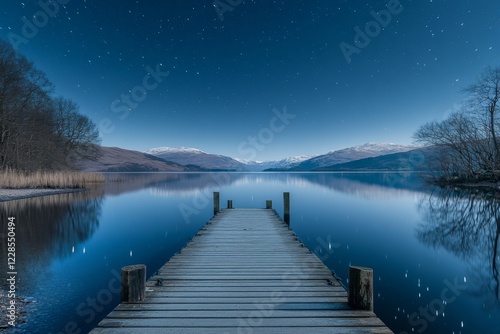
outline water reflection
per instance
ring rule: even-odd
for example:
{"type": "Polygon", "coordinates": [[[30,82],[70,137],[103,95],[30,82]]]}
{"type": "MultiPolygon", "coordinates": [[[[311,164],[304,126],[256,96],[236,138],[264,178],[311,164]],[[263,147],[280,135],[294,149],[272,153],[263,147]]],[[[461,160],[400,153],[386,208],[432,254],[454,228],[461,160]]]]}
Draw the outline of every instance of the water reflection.
{"type": "Polygon", "coordinates": [[[227,173],[221,172],[219,173],[181,173],[135,174],[131,173],[117,174],[108,174],[108,178],[113,181],[106,185],[106,194],[116,194],[147,189],[153,194],[163,196],[176,195],[193,196],[208,189],[233,186],[240,187],[251,185],[265,185],[270,186],[277,185],[304,188],[317,187],[366,198],[385,198],[389,194],[398,196],[402,194],[413,193],[418,189],[423,190],[424,186],[416,173],[397,174],[393,173],[227,173]],[[395,192],[395,188],[399,190],[399,193],[395,192]]]}
{"type": "MultiPolygon", "coordinates": [[[[28,282],[36,282],[40,273],[45,273],[46,269],[54,258],[64,258],[71,254],[73,248],[91,237],[98,230],[103,194],[102,189],[94,189],[88,191],[47,196],[4,202],[0,203],[0,230],[5,234],[1,236],[4,241],[8,217],[15,217],[16,247],[16,267],[19,277],[28,282]]],[[[0,268],[2,274],[7,273],[7,247],[0,247],[0,268]]],[[[22,285],[28,290],[32,284],[22,285]]],[[[23,291],[29,295],[30,291],[23,291]]]]}
{"type": "MultiPolygon", "coordinates": [[[[376,273],[376,314],[394,330],[418,331],[410,317],[438,298],[447,283],[466,277],[468,290],[433,321],[429,321],[426,333],[465,332],[462,323],[478,332],[488,333],[498,325],[498,312],[483,310],[483,302],[492,308],[499,305],[498,243],[499,199],[493,194],[469,192],[458,190],[430,193],[413,174],[351,173],[153,173],[146,174],[116,173],[107,175],[109,182],[100,190],[0,203],[0,224],[5,224],[8,216],[16,216],[18,242],[19,286],[23,294],[37,299],[39,308],[30,323],[25,326],[26,332],[43,333],[62,330],[70,322],[76,323],[83,333],[87,332],[119,303],[119,293],[115,294],[91,320],[78,311],[83,302],[88,311],[87,298],[96,298],[115,278],[114,274],[124,265],[143,263],[154,272],[187,242],[212,215],[212,191],[220,191],[222,204],[227,199],[234,200],[234,207],[263,207],[267,199],[273,199],[273,205],[282,217],[282,191],[290,191],[292,204],[292,228],[311,249],[345,280],[349,263],[372,267],[376,273]],[[186,207],[197,210],[186,222],[180,208],[186,207]],[[475,296],[469,293],[477,287],[475,296]]],[[[0,252],[0,276],[6,274],[6,250],[3,246],[0,252]]]]}
{"type": "Polygon", "coordinates": [[[188,195],[192,195],[201,190],[208,188],[226,186],[230,185],[240,178],[244,177],[244,174],[234,173],[140,173],[110,173],[105,175],[108,181],[105,185],[104,191],[108,195],[117,195],[129,192],[139,191],[145,189],[149,189],[152,193],[160,195],[169,195],[173,194],[188,195]]]}
{"type": "MultiPolygon", "coordinates": [[[[419,179],[418,174],[406,172],[404,173],[312,173],[296,174],[295,177],[299,177],[311,184],[358,197],[384,199],[384,198],[411,194],[418,190],[425,190],[424,183],[419,179]]],[[[289,175],[294,176],[294,174],[289,175]]]]}
{"type": "Polygon", "coordinates": [[[463,189],[446,189],[434,193],[420,202],[419,208],[423,213],[425,220],[417,229],[417,237],[423,243],[435,248],[443,247],[467,262],[470,267],[470,278],[476,294],[484,298],[484,307],[500,306],[500,277],[498,265],[499,257],[500,219],[500,198],[498,193],[494,191],[486,191],[463,189]]]}

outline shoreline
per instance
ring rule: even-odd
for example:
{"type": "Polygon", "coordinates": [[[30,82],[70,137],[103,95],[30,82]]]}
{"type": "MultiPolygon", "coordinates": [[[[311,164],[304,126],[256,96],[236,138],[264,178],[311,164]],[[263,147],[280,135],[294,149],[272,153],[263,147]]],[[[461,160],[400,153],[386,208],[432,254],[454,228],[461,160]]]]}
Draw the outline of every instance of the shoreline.
{"type": "Polygon", "coordinates": [[[76,192],[81,192],[87,190],[83,188],[79,188],[71,189],[70,188],[64,189],[39,189],[35,188],[33,189],[0,189],[0,202],[5,202],[14,200],[31,198],[50,195],[62,194],[76,192]]]}
{"type": "Polygon", "coordinates": [[[500,190],[500,184],[495,182],[482,181],[484,182],[474,183],[465,183],[458,184],[456,185],[464,187],[468,188],[485,189],[486,189],[498,191],[500,190]]]}
{"type": "Polygon", "coordinates": [[[450,183],[442,182],[431,182],[429,183],[440,187],[459,187],[472,188],[481,189],[500,190],[500,182],[494,181],[481,181],[479,182],[454,182],[450,183]]]}

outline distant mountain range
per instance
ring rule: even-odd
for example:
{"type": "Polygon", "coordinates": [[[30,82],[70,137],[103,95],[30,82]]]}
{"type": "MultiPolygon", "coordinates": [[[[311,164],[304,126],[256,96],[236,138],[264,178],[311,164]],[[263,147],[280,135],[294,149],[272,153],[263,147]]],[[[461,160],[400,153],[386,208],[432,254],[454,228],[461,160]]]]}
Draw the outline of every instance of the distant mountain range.
{"type": "Polygon", "coordinates": [[[166,161],[153,155],[140,152],[113,147],[104,147],[98,147],[98,153],[100,157],[96,161],[86,160],[76,162],[75,167],[79,170],[83,171],[102,172],[171,172],[194,171],[201,170],[201,168],[192,166],[190,167],[184,166],[177,163],[166,161]]]}
{"type": "Polygon", "coordinates": [[[329,152],[304,161],[292,169],[299,171],[305,171],[319,169],[362,159],[396,153],[409,151],[415,148],[414,147],[401,145],[390,143],[366,143],[366,144],[329,152]]]}
{"type": "Polygon", "coordinates": [[[184,165],[198,166],[206,170],[246,171],[261,171],[272,168],[288,169],[294,167],[306,159],[311,158],[306,156],[292,157],[280,160],[272,161],[252,161],[240,159],[236,159],[226,156],[215,154],[211,154],[195,148],[181,147],[176,148],[166,147],[161,147],[148,150],[145,153],[153,155],[162,159],[184,165]]]}
{"type": "Polygon", "coordinates": [[[153,155],[166,161],[174,162],[181,165],[198,166],[204,169],[209,170],[242,171],[246,169],[244,164],[230,157],[216,154],[210,154],[195,148],[181,147],[177,148],[165,147],[161,147],[148,150],[144,153],[153,155]]]}
{"type": "Polygon", "coordinates": [[[310,159],[312,156],[294,156],[296,157],[291,157],[280,160],[266,161],[251,161],[247,160],[237,159],[236,160],[244,164],[246,169],[250,171],[262,171],[272,169],[278,169],[287,170],[293,168],[297,166],[304,161],[310,159]]]}
{"type": "Polygon", "coordinates": [[[429,167],[430,161],[435,161],[435,150],[431,148],[420,148],[402,152],[388,154],[356,160],[344,163],[321,167],[314,169],[316,171],[403,171],[409,170],[416,171],[428,171],[429,167]]]}
{"type": "Polygon", "coordinates": [[[318,156],[299,156],[273,161],[250,161],[217,154],[211,154],[195,148],[183,147],[174,148],[170,147],[161,147],[149,149],[145,152],[132,151],[119,148],[100,147],[101,157],[96,161],[83,161],[78,164],[79,169],[87,171],[117,172],[180,171],[236,171],[240,172],[251,171],[301,171],[356,170],[400,170],[418,155],[422,155],[416,147],[387,143],[369,143],[362,145],[329,152],[318,156]]]}

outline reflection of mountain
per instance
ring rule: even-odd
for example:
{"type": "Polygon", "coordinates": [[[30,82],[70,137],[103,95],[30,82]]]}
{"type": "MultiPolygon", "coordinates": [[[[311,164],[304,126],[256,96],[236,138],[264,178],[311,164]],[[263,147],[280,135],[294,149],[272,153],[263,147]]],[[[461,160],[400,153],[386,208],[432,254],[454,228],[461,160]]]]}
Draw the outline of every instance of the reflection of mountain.
{"type": "Polygon", "coordinates": [[[216,172],[218,173],[191,173],[181,174],[183,177],[179,179],[172,180],[172,179],[161,182],[157,182],[149,188],[154,193],[160,195],[180,194],[186,196],[195,196],[198,192],[208,188],[214,188],[231,185],[241,179],[246,174],[236,173],[216,172]]]}
{"type": "Polygon", "coordinates": [[[157,194],[182,194],[191,195],[202,189],[209,187],[216,187],[229,185],[241,178],[243,174],[238,173],[216,172],[211,173],[133,173],[107,174],[108,183],[107,181],[104,189],[106,194],[116,195],[129,192],[136,191],[143,189],[148,189],[157,194]]]}
{"type": "Polygon", "coordinates": [[[421,242],[435,248],[442,247],[467,260],[471,265],[471,276],[474,281],[473,285],[478,289],[477,293],[483,295],[486,300],[485,305],[490,306],[496,305],[500,307],[500,276],[498,263],[500,254],[499,250],[500,228],[500,198],[496,192],[473,191],[466,189],[450,189],[435,193],[421,201],[420,208],[423,213],[425,221],[417,231],[417,235],[421,242]]]}
{"type": "MultiPolygon", "coordinates": [[[[8,217],[15,217],[16,249],[16,268],[20,277],[26,280],[38,281],[37,275],[46,273],[46,265],[52,262],[54,257],[60,258],[70,255],[73,247],[78,245],[91,237],[98,227],[101,210],[102,191],[98,190],[90,191],[39,197],[0,203],[0,222],[2,245],[5,245],[7,227],[8,217]]],[[[7,260],[7,247],[0,247],[0,267],[3,274],[7,272],[6,268],[7,260]]]]}
{"type": "Polygon", "coordinates": [[[107,178],[113,182],[106,182],[105,190],[106,194],[119,194],[148,188],[153,193],[159,195],[168,195],[172,194],[193,195],[207,188],[214,188],[223,186],[267,183],[272,184],[279,182],[287,185],[307,187],[311,185],[367,198],[384,198],[395,191],[387,192],[388,187],[412,192],[416,189],[424,188],[416,174],[407,172],[401,173],[278,173],[243,173],[219,172],[217,173],[162,173],[136,174],[132,173],[108,174],[107,178]]]}
{"type": "Polygon", "coordinates": [[[304,173],[290,174],[302,178],[310,183],[336,191],[366,198],[384,198],[398,194],[393,189],[398,189],[402,192],[412,193],[416,190],[426,190],[416,173],[402,172],[400,173],[304,173]],[[393,191],[388,192],[389,187],[393,191]]]}

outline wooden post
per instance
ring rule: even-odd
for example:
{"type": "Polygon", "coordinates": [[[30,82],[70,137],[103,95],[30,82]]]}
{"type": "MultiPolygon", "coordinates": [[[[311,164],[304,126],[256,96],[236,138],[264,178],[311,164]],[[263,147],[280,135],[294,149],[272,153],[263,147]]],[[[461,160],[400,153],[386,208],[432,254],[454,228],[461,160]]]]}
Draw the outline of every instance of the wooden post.
{"type": "Polygon", "coordinates": [[[139,302],[145,300],[146,270],[146,266],[142,264],[138,265],[134,265],[126,266],[121,268],[121,298],[123,303],[132,302],[139,302]]]}
{"type": "Polygon", "coordinates": [[[214,216],[220,211],[219,200],[219,192],[214,192],[213,194],[214,210],[214,216]]]}
{"type": "Polygon", "coordinates": [[[227,207],[228,209],[232,209],[233,207],[233,205],[232,200],[228,200],[227,203],[227,207]]]}
{"type": "Polygon", "coordinates": [[[352,266],[350,266],[349,275],[349,285],[348,302],[350,306],[356,309],[373,311],[374,307],[373,300],[373,271],[371,268],[367,268],[352,266]]]}
{"type": "Polygon", "coordinates": [[[284,197],[284,220],[287,225],[290,226],[290,194],[289,192],[285,192],[283,193],[284,197]]]}
{"type": "Polygon", "coordinates": [[[266,200],[266,209],[272,209],[272,200],[266,200]]]}

